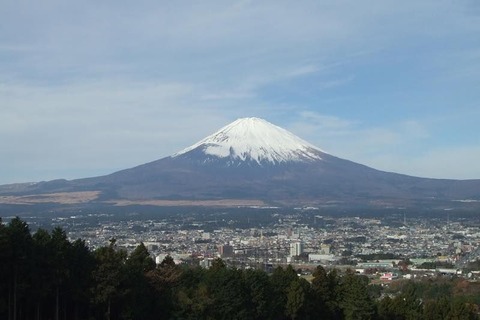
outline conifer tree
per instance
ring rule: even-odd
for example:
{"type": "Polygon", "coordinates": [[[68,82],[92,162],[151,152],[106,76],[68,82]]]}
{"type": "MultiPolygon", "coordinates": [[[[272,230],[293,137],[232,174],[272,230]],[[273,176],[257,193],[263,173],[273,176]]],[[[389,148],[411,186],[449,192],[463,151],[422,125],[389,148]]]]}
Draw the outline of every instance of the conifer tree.
{"type": "Polygon", "coordinates": [[[312,296],[310,290],[311,288],[309,284],[306,280],[301,278],[297,278],[291,282],[287,292],[286,315],[288,317],[291,319],[306,319],[311,317],[312,312],[309,301],[311,301],[312,296]]]}
{"type": "Polygon", "coordinates": [[[374,304],[372,300],[369,296],[367,287],[368,283],[368,279],[363,276],[358,276],[353,273],[353,271],[349,271],[343,276],[341,284],[342,299],[340,303],[344,316],[346,320],[368,320],[373,318],[375,309],[374,308],[374,304]]]}
{"type": "Polygon", "coordinates": [[[8,298],[9,291],[8,285],[9,281],[8,277],[9,271],[8,259],[10,254],[10,247],[8,242],[7,229],[0,216],[0,283],[3,285],[0,285],[0,318],[8,318],[9,303],[8,298]]]}
{"type": "Polygon", "coordinates": [[[268,319],[272,317],[273,311],[273,302],[271,298],[272,287],[271,286],[268,275],[264,271],[258,270],[250,270],[244,270],[244,279],[245,285],[249,293],[249,303],[252,307],[252,319],[268,319]]]}
{"type": "Polygon", "coordinates": [[[116,243],[115,239],[112,239],[109,246],[99,248],[95,251],[96,267],[93,273],[94,287],[92,288],[94,301],[104,307],[105,310],[104,315],[107,320],[111,320],[112,316],[118,314],[119,310],[113,310],[122,295],[123,296],[124,292],[121,292],[121,287],[125,261],[127,256],[126,251],[117,249],[115,243],[116,243]]]}
{"type": "Polygon", "coordinates": [[[32,281],[31,286],[32,292],[35,302],[35,319],[41,319],[50,315],[49,308],[52,304],[50,300],[53,286],[55,279],[55,275],[53,271],[53,257],[54,253],[52,245],[52,240],[50,234],[45,229],[38,229],[32,238],[33,240],[32,267],[32,281]]]}
{"type": "Polygon", "coordinates": [[[144,244],[140,243],[127,259],[125,263],[124,274],[125,283],[124,284],[126,291],[125,297],[123,299],[124,303],[122,317],[129,319],[155,319],[154,300],[153,290],[151,290],[146,277],[146,274],[155,268],[155,261],[153,260],[144,244]]]}
{"type": "Polygon", "coordinates": [[[6,229],[8,247],[7,254],[7,279],[9,290],[9,317],[14,320],[24,317],[27,309],[27,296],[29,284],[28,283],[30,271],[30,264],[27,262],[31,260],[32,246],[32,238],[28,224],[17,217],[11,220],[6,229]]]}

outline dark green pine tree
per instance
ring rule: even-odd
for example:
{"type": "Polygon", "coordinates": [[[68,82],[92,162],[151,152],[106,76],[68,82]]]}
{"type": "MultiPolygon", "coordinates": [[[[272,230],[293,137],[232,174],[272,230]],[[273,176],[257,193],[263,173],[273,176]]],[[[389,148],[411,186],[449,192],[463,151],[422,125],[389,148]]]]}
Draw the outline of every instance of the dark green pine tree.
{"type": "Polygon", "coordinates": [[[386,296],[377,303],[377,308],[378,318],[381,320],[390,320],[390,319],[394,320],[398,319],[394,311],[393,307],[393,303],[392,299],[388,296],[386,296]]]}
{"type": "MultiPolygon", "coordinates": [[[[152,291],[153,289],[155,314],[157,319],[166,319],[179,317],[179,319],[183,317],[179,315],[184,311],[179,311],[178,316],[173,317],[172,315],[175,311],[175,307],[179,307],[179,304],[175,304],[174,293],[178,286],[181,278],[184,273],[180,267],[176,265],[172,257],[167,255],[159,265],[158,267],[151,270],[146,273],[146,279],[152,291]]],[[[194,282],[190,287],[195,287],[199,282],[194,282]]],[[[181,310],[183,306],[177,309],[181,310]]]]}
{"type": "Polygon", "coordinates": [[[375,312],[375,308],[374,303],[370,297],[368,291],[368,277],[355,275],[353,271],[348,271],[343,277],[341,283],[342,298],[340,304],[343,313],[346,320],[366,320],[373,319],[375,312]]]}
{"type": "Polygon", "coordinates": [[[63,309],[64,319],[66,316],[67,308],[64,297],[65,294],[69,294],[66,284],[70,276],[68,261],[71,244],[67,238],[65,231],[58,227],[56,227],[51,233],[51,244],[53,249],[52,264],[54,275],[54,279],[53,283],[55,287],[55,314],[54,319],[59,320],[61,309],[63,309]]]}
{"type": "Polygon", "coordinates": [[[244,279],[245,285],[249,293],[249,303],[252,309],[252,319],[271,319],[274,313],[273,306],[273,302],[271,298],[272,287],[268,276],[264,271],[258,270],[253,270],[252,269],[244,271],[244,279]]]}
{"type": "Polygon", "coordinates": [[[7,242],[7,249],[5,253],[7,262],[5,267],[8,291],[8,318],[14,320],[27,318],[27,312],[30,302],[28,298],[29,290],[29,281],[31,272],[30,267],[30,263],[32,255],[32,238],[28,224],[17,217],[10,221],[5,230],[7,242]]]}
{"type": "Polygon", "coordinates": [[[153,270],[156,266],[155,262],[148,251],[143,242],[137,246],[135,250],[131,253],[126,262],[127,271],[136,273],[141,274],[147,273],[149,271],[153,270]]]}
{"type": "Polygon", "coordinates": [[[287,293],[291,283],[296,280],[298,277],[295,271],[290,264],[285,269],[281,267],[275,268],[270,278],[272,290],[272,297],[274,314],[273,317],[275,319],[281,319],[286,316],[287,293]]]}
{"type": "Polygon", "coordinates": [[[212,264],[209,270],[210,273],[214,273],[218,271],[222,271],[226,269],[227,267],[224,261],[220,258],[215,258],[212,262],[212,264]]]}
{"type": "Polygon", "coordinates": [[[124,298],[122,317],[126,319],[154,319],[159,317],[155,314],[154,303],[154,293],[149,284],[145,275],[157,266],[142,242],[130,255],[126,261],[124,271],[124,285],[126,293],[124,298]]]}
{"type": "Polygon", "coordinates": [[[9,319],[9,302],[8,298],[9,294],[8,286],[9,280],[8,276],[9,270],[8,259],[10,255],[10,248],[8,242],[7,228],[3,223],[0,216],[0,285],[0,319],[9,319]]]}
{"type": "Polygon", "coordinates": [[[324,319],[339,319],[342,317],[339,304],[340,296],[340,278],[336,269],[332,269],[327,273],[325,269],[321,266],[317,266],[313,274],[312,285],[313,295],[312,300],[314,305],[313,308],[313,314],[317,317],[324,319]]]}
{"type": "Polygon", "coordinates": [[[211,309],[211,316],[215,319],[252,319],[252,311],[249,304],[249,298],[247,290],[243,280],[242,271],[225,267],[223,262],[219,258],[214,265],[206,272],[206,285],[214,301],[214,308],[211,309]]]}
{"type": "Polygon", "coordinates": [[[89,249],[84,240],[78,239],[71,244],[68,256],[68,265],[70,277],[68,279],[68,289],[71,307],[72,310],[70,319],[74,319],[76,320],[89,318],[88,317],[90,313],[91,297],[91,293],[90,289],[93,284],[93,280],[92,275],[95,268],[95,258],[93,254],[89,249]]]}
{"type": "Polygon", "coordinates": [[[316,268],[312,275],[313,275],[312,284],[312,288],[315,294],[315,301],[318,307],[325,309],[326,307],[326,303],[330,296],[330,290],[331,290],[327,276],[327,271],[320,265],[316,267],[316,268]]]}
{"type": "Polygon", "coordinates": [[[159,266],[161,268],[172,268],[176,267],[174,260],[170,255],[167,255],[162,261],[159,266]]]}
{"type": "Polygon", "coordinates": [[[53,318],[53,313],[52,294],[55,280],[55,276],[53,262],[54,251],[53,251],[51,235],[45,229],[38,229],[33,236],[32,271],[32,275],[31,292],[35,302],[34,311],[35,315],[35,319],[53,318]]]}
{"type": "Polygon", "coordinates": [[[313,291],[314,309],[314,314],[318,317],[324,319],[329,319],[333,318],[334,311],[333,310],[332,300],[334,296],[334,290],[337,290],[336,285],[331,283],[331,278],[329,278],[327,272],[322,266],[318,266],[313,273],[313,277],[311,286],[313,291]]]}
{"type": "Polygon", "coordinates": [[[458,300],[454,300],[451,305],[450,311],[448,313],[445,319],[450,320],[474,320],[479,318],[473,305],[463,302],[465,301],[458,300]]]}
{"type": "Polygon", "coordinates": [[[93,272],[93,287],[92,289],[94,302],[105,312],[99,312],[108,320],[118,318],[119,310],[117,310],[119,299],[125,295],[120,288],[123,281],[124,271],[124,267],[127,256],[126,251],[117,249],[115,243],[116,243],[115,239],[112,239],[109,246],[99,248],[94,253],[96,262],[96,266],[93,272]]]}
{"type": "Polygon", "coordinates": [[[305,279],[301,278],[297,278],[296,280],[291,281],[290,285],[287,291],[286,316],[292,319],[309,319],[313,318],[311,300],[312,302],[312,292],[311,288],[309,284],[305,279]]]}
{"type": "Polygon", "coordinates": [[[163,288],[171,288],[175,286],[175,291],[173,292],[174,314],[172,318],[185,319],[208,319],[213,305],[213,299],[212,294],[207,286],[206,276],[207,271],[201,267],[187,268],[183,269],[179,275],[175,277],[175,273],[164,267],[159,267],[155,272],[161,281],[156,280],[158,291],[163,292],[163,296],[167,295],[168,291],[163,288]],[[167,285],[160,286],[163,283],[167,283],[167,285]]]}
{"type": "Polygon", "coordinates": [[[416,285],[412,282],[408,282],[402,289],[400,294],[392,298],[387,297],[383,299],[380,302],[378,306],[378,312],[380,319],[405,320],[412,320],[421,319],[423,315],[423,304],[418,294],[416,285]]]}

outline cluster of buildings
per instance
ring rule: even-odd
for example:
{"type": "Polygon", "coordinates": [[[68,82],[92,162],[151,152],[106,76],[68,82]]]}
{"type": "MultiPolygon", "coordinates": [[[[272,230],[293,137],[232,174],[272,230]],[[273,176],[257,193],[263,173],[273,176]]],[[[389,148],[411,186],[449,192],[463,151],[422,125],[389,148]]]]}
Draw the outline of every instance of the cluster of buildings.
{"type": "MultiPolygon", "coordinates": [[[[465,268],[469,263],[480,257],[480,223],[469,219],[416,218],[400,216],[387,216],[376,218],[346,217],[331,217],[320,215],[313,211],[293,212],[289,214],[270,214],[267,224],[238,228],[235,221],[226,216],[220,220],[192,215],[181,217],[167,217],[146,220],[133,216],[127,219],[110,219],[104,216],[100,220],[95,213],[56,219],[52,222],[65,229],[71,239],[83,238],[92,249],[108,244],[110,238],[115,238],[117,245],[132,251],[142,241],[159,264],[167,254],[172,256],[177,263],[196,261],[207,267],[212,259],[219,256],[229,263],[241,267],[251,268],[290,264],[306,266],[322,265],[333,266],[350,265],[363,272],[373,269],[389,271],[398,269],[399,261],[409,261],[409,269],[419,268],[425,262],[437,262],[441,265],[448,265],[454,270],[465,268]],[[378,259],[383,256],[387,255],[387,259],[378,259]]],[[[391,273],[384,277],[395,278],[395,272],[391,273]]]]}

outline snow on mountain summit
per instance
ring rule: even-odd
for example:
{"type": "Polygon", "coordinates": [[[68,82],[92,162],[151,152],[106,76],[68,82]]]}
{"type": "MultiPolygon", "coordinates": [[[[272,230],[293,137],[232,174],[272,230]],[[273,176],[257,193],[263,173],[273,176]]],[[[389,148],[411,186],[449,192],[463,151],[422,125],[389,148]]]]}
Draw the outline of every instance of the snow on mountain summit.
{"type": "Polygon", "coordinates": [[[257,118],[241,118],[229,124],[218,131],[195,144],[173,155],[173,157],[181,156],[193,150],[200,150],[206,155],[221,158],[228,158],[233,161],[253,161],[259,164],[267,162],[274,163],[307,161],[320,160],[323,151],[298,137],[286,130],[270,123],[265,120],[257,118]]]}

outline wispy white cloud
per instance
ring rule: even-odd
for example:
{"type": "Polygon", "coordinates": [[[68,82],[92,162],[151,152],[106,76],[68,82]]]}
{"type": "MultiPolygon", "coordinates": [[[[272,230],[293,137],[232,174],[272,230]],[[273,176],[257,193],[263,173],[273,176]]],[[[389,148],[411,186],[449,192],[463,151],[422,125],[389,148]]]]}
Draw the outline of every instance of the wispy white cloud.
{"type": "Polygon", "coordinates": [[[364,126],[361,122],[310,112],[302,112],[300,119],[290,127],[294,131],[323,149],[335,155],[367,165],[377,169],[423,177],[438,178],[465,179],[480,178],[480,171],[474,159],[480,159],[480,147],[467,141],[463,144],[436,146],[438,143],[432,135],[432,131],[439,131],[443,127],[451,125],[452,119],[418,120],[412,119],[378,127],[364,126]]]}
{"type": "Polygon", "coordinates": [[[355,77],[352,75],[346,77],[337,79],[332,79],[325,81],[320,82],[318,86],[319,91],[320,90],[324,90],[333,88],[345,85],[349,83],[354,80],[355,77]]]}
{"type": "Polygon", "coordinates": [[[289,127],[292,131],[330,153],[334,155],[361,163],[382,170],[424,177],[468,179],[469,178],[480,178],[480,170],[471,159],[478,159],[480,155],[480,148],[467,142],[463,145],[425,148],[425,146],[432,142],[432,132],[448,124],[448,120],[440,121],[427,121],[409,119],[383,126],[366,126],[361,122],[308,111],[299,113],[299,117],[289,127]]]}
{"type": "Polygon", "coordinates": [[[354,125],[354,121],[344,119],[334,116],[321,114],[317,112],[311,111],[303,111],[298,114],[299,118],[297,122],[293,124],[293,127],[301,128],[308,124],[312,127],[322,131],[330,135],[337,135],[346,131],[350,131],[354,125]]]}
{"type": "Polygon", "coordinates": [[[295,77],[307,75],[318,72],[319,71],[319,67],[314,65],[303,65],[305,66],[301,66],[290,71],[287,75],[287,77],[295,77]]]}
{"type": "MultiPolygon", "coordinates": [[[[8,96],[6,103],[0,111],[0,135],[5,138],[0,140],[0,149],[7,155],[0,158],[0,169],[5,180],[7,176],[17,177],[22,171],[17,167],[21,164],[25,165],[24,171],[30,172],[31,180],[37,180],[45,170],[59,168],[71,169],[71,173],[64,178],[76,178],[89,175],[89,170],[97,174],[101,171],[105,174],[115,170],[139,164],[166,156],[199,139],[213,128],[218,127],[231,120],[211,107],[205,111],[197,100],[195,89],[188,84],[168,83],[157,84],[121,82],[115,84],[99,82],[90,84],[68,85],[54,88],[46,87],[32,87],[23,85],[9,86],[3,85],[0,91],[3,97],[8,96]],[[12,171],[12,166],[19,169],[12,171]],[[199,128],[198,123],[204,124],[199,128]]],[[[18,181],[25,181],[25,177],[18,177],[18,181]]]]}
{"type": "Polygon", "coordinates": [[[414,155],[408,154],[391,154],[384,153],[368,159],[368,164],[373,167],[387,171],[402,173],[414,176],[442,179],[480,179],[480,170],[472,163],[472,159],[480,159],[480,148],[476,145],[464,145],[464,146],[441,148],[435,148],[424,150],[414,155]]]}

